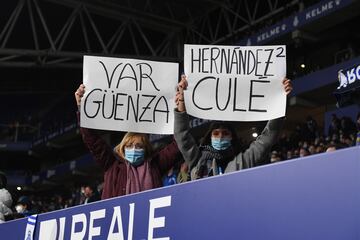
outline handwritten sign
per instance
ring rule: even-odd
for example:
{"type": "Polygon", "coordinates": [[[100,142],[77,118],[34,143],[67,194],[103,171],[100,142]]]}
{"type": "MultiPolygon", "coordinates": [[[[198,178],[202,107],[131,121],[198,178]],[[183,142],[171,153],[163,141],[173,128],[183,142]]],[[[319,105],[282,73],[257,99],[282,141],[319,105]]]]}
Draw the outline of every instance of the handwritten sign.
{"type": "Polygon", "coordinates": [[[139,132],[147,133],[168,134],[173,134],[173,124],[174,94],[178,76],[178,63],[158,62],[141,60],[118,58],[88,56],[84,56],[83,73],[83,82],[85,86],[85,94],[81,103],[81,119],[80,123],[82,127],[107,130],[139,132]]]}
{"type": "Polygon", "coordinates": [[[286,95],[281,82],[286,75],[286,46],[262,46],[252,47],[203,45],[185,45],[184,58],[184,67],[185,73],[188,79],[188,88],[185,92],[185,101],[187,112],[191,115],[201,118],[216,120],[243,121],[259,121],[272,119],[284,116],[286,108],[286,95]]]}

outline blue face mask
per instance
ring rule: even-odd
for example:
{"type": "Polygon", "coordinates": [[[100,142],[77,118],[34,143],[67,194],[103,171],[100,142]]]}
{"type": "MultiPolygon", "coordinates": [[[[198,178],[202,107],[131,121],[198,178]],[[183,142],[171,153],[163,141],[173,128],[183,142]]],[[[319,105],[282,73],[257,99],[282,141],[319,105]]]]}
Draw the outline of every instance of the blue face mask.
{"type": "Polygon", "coordinates": [[[125,147],[125,159],[129,162],[134,166],[137,166],[144,162],[144,158],[145,153],[144,149],[136,149],[134,148],[130,149],[126,149],[125,147]]]}
{"type": "Polygon", "coordinates": [[[231,145],[231,139],[227,138],[211,138],[211,143],[213,148],[217,150],[224,150],[230,147],[231,145]]]}

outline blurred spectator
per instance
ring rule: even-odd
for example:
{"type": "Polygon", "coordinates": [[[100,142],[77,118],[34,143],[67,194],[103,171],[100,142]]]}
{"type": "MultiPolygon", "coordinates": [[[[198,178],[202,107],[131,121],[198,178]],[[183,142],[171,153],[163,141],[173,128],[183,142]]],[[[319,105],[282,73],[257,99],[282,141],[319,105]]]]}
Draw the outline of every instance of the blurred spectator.
{"type": "Polygon", "coordinates": [[[177,183],[177,177],[178,173],[177,172],[174,168],[173,166],[163,178],[163,186],[168,186],[173,185],[177,183]]]}
{"type": "Polygon", "coordinates": [[[332,144],[332,143],[328,145],[326,151],[327,152],[332,152],[342,148],[344,148],[344,146],[340,144],[332,144]]]}
{"type": "Polygon", "coordinates": [[[350,119],[352,118],[346,117],[342,117],[341,119],[340,126],[341,124],[341,129],[342,133],[346,135],[350,135],[352,133],[356,132],[356,127],[355,123],[350,119]]]}
{"type": "Polygon", "coordinates": [[[310,145],[308,149],[310,155],[312,155],[316,153],[316,149],[314,145],[310,145]]]}
{"type": "Polygon", "coordinates": [[[299,156],[302,157],[308,156],[310,154],[308,150],[307,149],[303,147],[303,148],[300,149],[299,156]]]}
{"type": "Polygon", "coordinates": [[[287,153],[286,159],[288,160],[293,158],[293,151],[292,150],[288,150],[287,153]]]}
{"type": "Polygon", "coordinates": [[[84,203],[85,204],[93,202],[98,201],[100,200],[100,196],[96,187],[95,186],[87,185],[84,188],[84,194],[85,198],[84,203]]]}
{"type": "Polygon", "coordinates": [[[178,183],[182,183],[185,182],[190,181],[189,169],[187,164],[185,163],[187,162],[183,162],[181,165],[179,174],[178,175],[177,181],[178,183]]]}
{"type": "Polygon", "coordinates": [[[276,151],[272,151],[271,156],[270,162],[272,163],[281,161],[281,159],[279,153],[276,151]]]}
{"type": "Polygon", "coordinates": [[[17,212],[18,213],[24,215],[26,217],[30,216],[31,215],[38,213],[32,209],[32,204],[29,197],[27,196],[21,196],[18,200],[16,205],[15,208],[17,212]]]}
{"type": "Polygon", "coordinates": [[[320,145],[316,147],[316,153],[321,153],[325,151],[324,146],[322,145],[320,145]]]}
{"type": "Polygon", "coordinates": [[[318,138],[318,126],[316,121],[310,116],[308,116],[306,121],[305,132],[305,140],[309,141],[313,141],[317,136],[318,138]]]}
{"type": "Polygon", "coordinates": [[[340,120],[338,119],[336,114],[332,114],[332,118],[331,123],[329,127],[328,134],[328,136],[332,136],[334,134],[339,134],[340,126],[340,120]]]}
{"type": "Polygon", "coordinates": [[[352,140],[350,136],[346,135],[343,135],[340,142],[342,142],[340,143],[346,146],[346,147],[350,147],[354,145],[352,140]]]}
{"type": "Polygon", "coordinates": [[[299,156],[299,151],[300,150],[296,149],[295,148],[293,158],[298,158],[299,156]]]}

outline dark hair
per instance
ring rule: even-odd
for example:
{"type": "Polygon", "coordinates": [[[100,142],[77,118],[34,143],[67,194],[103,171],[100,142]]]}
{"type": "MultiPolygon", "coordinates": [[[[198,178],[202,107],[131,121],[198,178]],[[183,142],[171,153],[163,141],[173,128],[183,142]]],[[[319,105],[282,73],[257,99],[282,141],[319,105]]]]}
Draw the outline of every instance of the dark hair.
{"type": "Polygon", "coordinates": [[[341,143],[331,143],[327,145],[326,148],[326,149],[331,148],[335,148],[337,150],[342,149],[347,147],[343,144],[341,143]]]}
{"type": "Polygon", "coordinates": [[[27,205],[27,208],[28,210],[32,208],[30,207],[32,207],[30,198],[27,196],[23,196],[19,197],[19,198],[17,202],[18,204],[27,205]]]}
{"type": "Polygon", "coordinates": [[[233,127],[230,122],[220,121],[215,121],[210,124],[209,128],[202,139],[200,141],[200,145],[202,146],[207,145],[211,145],[211,139],[212,131],[215,129],[226,129],[230,131],[232,135],[232,139],[231,143],[234,150],[235,154],[238,154],[241,150],[242,148],[241,143],[233,127]]]}
{"type": "Polygon", "coordinates": [[[304,147],[301,147],[300,150],[304,150],[309,156],[310,154],[310,153],[308,149],[304,147]]]}
{"type": "Polygon", "coordinates": [[[7,179],[5,173],[1,172],[0,173],[0,189],[8,187],[7,186],[7,179]]]}
{"type": "Polygon", "coordinates": [[[84,188],[88,188],[92,190],[94,192],[98,191],[97,190],[97,186],[93,184],[88,184],[84,185],[84,188]]]}

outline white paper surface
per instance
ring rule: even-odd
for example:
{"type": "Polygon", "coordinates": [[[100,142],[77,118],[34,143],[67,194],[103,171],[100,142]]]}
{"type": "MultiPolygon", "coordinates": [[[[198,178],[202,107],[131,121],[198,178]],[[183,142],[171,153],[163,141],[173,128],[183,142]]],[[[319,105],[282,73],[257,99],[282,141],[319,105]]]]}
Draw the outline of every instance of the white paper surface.
{"type": "Polygon", "coordinates": [[[184,54],[184,69],[188,82],[188,87],[185,93],[185,102],[187,113],[193,116],[206,119],[218,120],[241,121],[260,121],[272,119],[284,116],[286,109],[286,95],[282,83],[282,81],[286,75],[286,46],[282,45],[276,46],[227,46],[205,45],[185,45],[184,54]]]}
{"type": "Polygon", "coordinates": [[[85,93],[81,103],[81,118],[80,125],[83,127],[96,129],[163,134],[173,134],[173,110],[175,106],[174,99],[178,76],[178,63],[173,63],[119,58],[84,56],[83,73],[83,82],[85,86],[85,93]]]}

